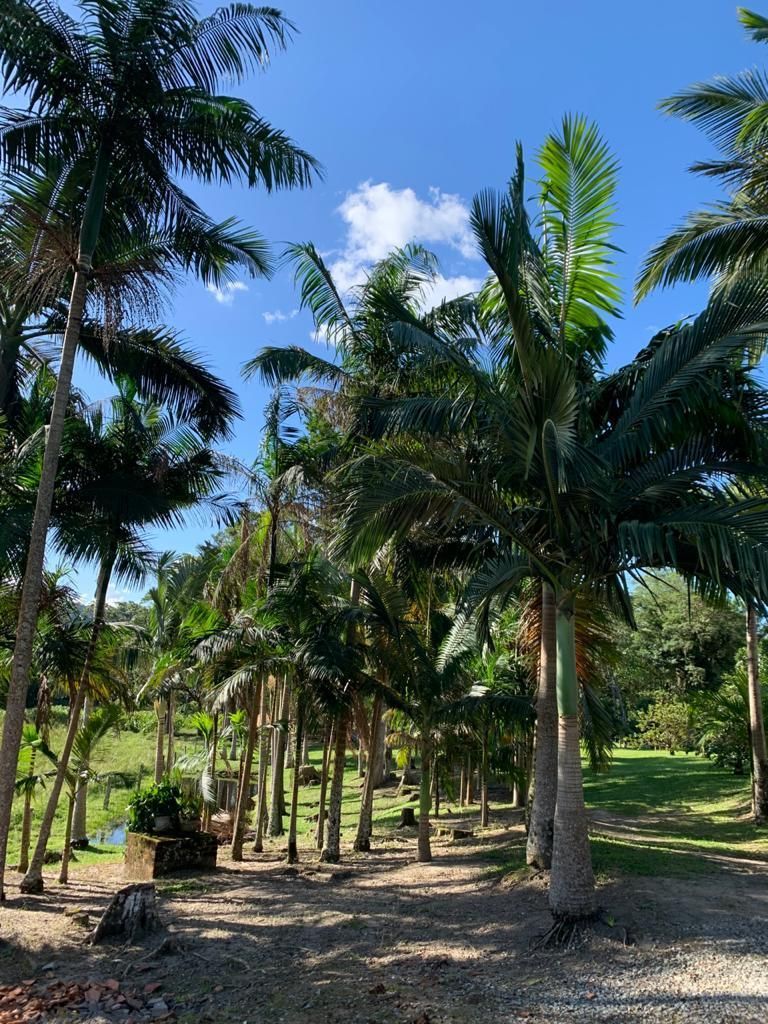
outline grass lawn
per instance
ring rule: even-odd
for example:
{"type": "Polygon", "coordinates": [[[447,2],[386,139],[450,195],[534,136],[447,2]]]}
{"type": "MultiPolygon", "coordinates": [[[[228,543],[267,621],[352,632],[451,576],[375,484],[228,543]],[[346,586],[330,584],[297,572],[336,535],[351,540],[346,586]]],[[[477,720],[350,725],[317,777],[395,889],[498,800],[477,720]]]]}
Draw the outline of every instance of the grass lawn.
{"type": "MultiPolygon", "coordinates": [[[[617,749],[608,772],[597,774],[585,766],[585,797],[596,818],[592,834],[593,859],[597,875],[610,877],[618,874],[686,876],[717,871],[721,865],[707,855],[754,858],[768,862],[768,829],[755,827],[749,820],[749,779],[723,771],[704,758],[694,755],[617,749]]],[[[125,822],[126,808],[139,775],[148,783],[154,756],[154,734],[151,728],[138,732],[124,731],[103,741],[93,767],[103,779],[88,786],[88,824],[91,837],[125,822]],[[103,776],[108,772],[114,773],[109,808],[104,807],[105,788],[103,776]]],[[[348,840],[355,836],[362,782],[357,776],[357,756],[350,751],[347,758],[342,811],[342,835],[348,840]]],[[[395,827],[403,805],[417,806],[408,794],[397,798],[392,788],[375,792],[374,831],[395,827]]],[[[319,800],[319,786],[301,787],[298,820],[300,844],[312,848],[319,800]]],[[[80,864],[120,860],[124,846],[96,842],[90,849],[76,853],[80,864]]],[[[504,871],[514,870],[524,865],[524,845],[521,841],[504,855],[504,871]]],[[[17,860],[22,802],[16,800],[9,863],[17,860]]],[[[443,799],[441,810],[466,820],[479,818],[478,804],[468,810],[443,799]]],[[[65,810],[63,801],[55,821],[50,850],[62,848],[65,810]]],[[[177,739],[177,756],[195,750],[196,741],[184,735],[177,739]]],[[[498,786],[492,795],[491,820],[512,804],[498,802],[498,786]]],[[[44,805],[44,793],[37,798],[33,823],[33,840],[44,805]]],[[[63,739],[63,725],[53,729],[51,744],[55,751],[63,739]]],[[[317,747],[310,752],[310,761],[319,766],[322,751],[317,747]]],[[[285,843],[283,838],[272,841],[276,849],[285,843]]],[[[286,787],[290,786],[291,772],[286,770],[286,787]]]]}
{"type": "Polygon", "coordinates": [[[615,816],[628,819],[621,824],[632,833],[627,838],[610,836],[611,829],[597,824],[592,842],[595,867],[598,873],[609,874],[619,872],[648,875],[685,875],[718,870],[718,861],[704,859],[701,854],[768,860],[768,829],[756,826],[749,821],[750,799],[750,778],[736,776],[715,766],[711,761],[696,755],[619,749],[614,752],[613,765],[608,772],[599,774],[585,770],[585,795],[588,805],[601,819],[615,816]]]}

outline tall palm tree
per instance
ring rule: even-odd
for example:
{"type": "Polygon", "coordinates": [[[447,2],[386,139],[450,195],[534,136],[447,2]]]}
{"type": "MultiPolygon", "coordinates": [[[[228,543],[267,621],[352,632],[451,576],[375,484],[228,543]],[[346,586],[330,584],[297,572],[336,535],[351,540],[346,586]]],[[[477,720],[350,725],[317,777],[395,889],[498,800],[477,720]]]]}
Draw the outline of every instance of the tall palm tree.
{"type": "MultiPolygon", "coordinates": [[[[487,345],[494,345],[497,358],[490,367],[472,353],[484,350],[427,326],[403,307],[399,331],[415,359],[442,360],[457,377],[450,394],[379,403],[380,431],[389,438],[349,465],[345,523],[337,542],[347,558],[362,559],[421,523],[437,534],[456,527],[493,529],[497,551],[474,575],[463,597],[468,610],[484,615],[528,576],[545,580],[554,588],[557,643],[558,775],[550,897],[553,914],[567,923],[594,914],[595,898],[583,795],[579,742],[579,697],[575,634],[578,594],[590,593],[627,616],[631,614],[627,585],[646,571],[670,565],[713,588],[731,587],[764,603],[768,547],[768,506],[762,498],[742,498],[733,487],[745,472],[764,479],[764,396],[744,366],[749,354],[766,347],[768,302],[764,289],[744,285],[716,298],[694,322],[659,335],[629,366],[601,378],[546,329],[554,312],[556,324],[564,322],[561,305],[550,306],[545,266],[530,238],[521,262],[517,228],[521,215],[518,175],[509,194],[498,198],[485,193],[473,203],[474,231],[493,275],[486,289],[498,302],[486,321],[487,345]]],[[[597,345],[590,356],[596,370],[602,363],[597,345]]]]}
{"type": "MultiPolygon", "coordinates": [[[[221,262],[200,266],[194,237],[210,229],[211,223],[178,183],[177,176],[193,176],[204,181],[227,182],[238,179],[270,189],[308,185],[317,168],[315,162],[241,99],[215,94],[221,79],[241,81],[252,68],[267,64],[272,47],[285,47],[293,27],[277,11],[237,3],[201,20],[189,0],[100,0],[84,5],[82,23],[43,0],[9,0],[0,11],[0,59],[5,87],[28,103],[27,108],[3,108],[0,112],[0,165],[11,175],[30,172],[61,160],[64,182],[75,181],[84,197],[54,404],[49,425],[19,613],[16,648],[0,753],[0,878],[4,868],[12,793],[47,533],[62,434],[89,280],[109,194],[117,189],[136,197],[136,228],[159,222],[177,242],[185,233],[190,243],[181,261],[215,282],[231,273],[230,266],[221,262]]],[[[247,273],[260,274],[266,269],[263,244],[244,248],[240,262],[247,273]]]]}
{"type": "Polygon", "coordinates": [[[187,511],[205,503],[216,509],[222,504],[218,489],[224,476],[215,455],[189,426],[172,422],[158,407],[138,403],[132,385],[125,381],[121,392],[112,402],[112,415],[106,419],[99,408],[81,426],[79,441],[67,463],[67,474],[72,490],[72,500],[77,506],[84,522],[82,554],[98,557],[99,567],[90,640],[80,680],[70,711],[70,722],[32,860],[21,886],[25,892],[38,892],[43,890],[42,866],[49,836],[88,689],[103,627],[108,588],[114,571],[122,578],[140,581],[153,561],[142,536],[148,528],[177,524],[187,511]]]}
{"type": "MultiPolygon", "coordinates": [[[[482,296],[491,349],[499,359],[516,359],[516,331],[527,344],[557,346],[572,356],[580,378],[588,379],[612,335],[608,318],[618,314],[619,291],[613,267],[612,233],[617,164],[595,127],[578,118],[565,118],[560,133],[550,136],[539,153],[541,175],[535,192],[536,218],[533,224],[526,208],[522,152],[506,204],[495,227],[504,232],[506,270],[490,280],[482,296]],[[517,288],[518,301],[505,309],[502,289],[517,288]]],[[[333,387],[345,416],[347,431],[363,440],[376,430],[372,402],[410,394],[416,404],[426,389],[439,393],[455,384],[451,365],[438,359],[414,361],[398,327],[404,309],[422,319],[427,330],[462,331],[462,344],[472,347],[477,310],[471,299],[461,299],[425,313],[422,308],[425,290],[437,270],[432,256],[416,246],[397,251],[377,264],[350,304],[345,302],[321,256],[311,244],[290,247],[287,254],[294,266],[302,304],[311,309],[317,327],[332,340],[340,357],[337,365],[298,348],[265,348],[245,369],[276,385],[296,380],[333,387]]],[[[554,674],[554,617],[545,615],[537,719],[536,762],[528,852],[529,862],[549,868],[556,788],[557,737],[554,674]]],[[[491,194],[477,198],[474,217],[495,216],[491,194]]],[[[493,271],[499,268],[479,231],[477,240],[493,271]]],[[[546,580],[542,584],[547,599],[552,593],[546,580]]]]}

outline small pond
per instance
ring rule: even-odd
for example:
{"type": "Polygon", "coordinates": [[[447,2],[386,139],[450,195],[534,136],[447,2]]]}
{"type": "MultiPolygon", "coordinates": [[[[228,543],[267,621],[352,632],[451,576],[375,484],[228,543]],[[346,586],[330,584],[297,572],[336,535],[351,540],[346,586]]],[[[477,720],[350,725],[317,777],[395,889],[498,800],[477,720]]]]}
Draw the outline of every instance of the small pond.
{"type": "Polygon", "coordinates": [[[108,845],[117,846],[126,844],[126,835],[127,827],[125,822],[96,832],[91,838],[92,843],[98,845],[108,845]]]}

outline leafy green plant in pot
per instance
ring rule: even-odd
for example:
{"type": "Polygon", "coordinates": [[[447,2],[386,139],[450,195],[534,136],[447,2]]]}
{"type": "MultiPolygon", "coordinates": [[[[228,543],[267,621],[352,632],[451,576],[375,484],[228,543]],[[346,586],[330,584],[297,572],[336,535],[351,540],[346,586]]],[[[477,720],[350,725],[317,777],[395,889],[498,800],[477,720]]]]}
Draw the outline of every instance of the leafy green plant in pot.
{"type": "Polygon", "coordinates": [[[179,826],[182,832],[196,832],[201,830],[203,806],[203,799],[201,794],[192,792],[194,793],[185,793],[182,797],[179,814],[179,826]]]}
{"type": "Polygon", "coordinates": [[[167,781],[153,784],[135,795],[128,807],[128,819],[127,826],[129,831],[147,834],[170,831],[178,826],[181,809],[182,794],[179,787],[167,781]]]}

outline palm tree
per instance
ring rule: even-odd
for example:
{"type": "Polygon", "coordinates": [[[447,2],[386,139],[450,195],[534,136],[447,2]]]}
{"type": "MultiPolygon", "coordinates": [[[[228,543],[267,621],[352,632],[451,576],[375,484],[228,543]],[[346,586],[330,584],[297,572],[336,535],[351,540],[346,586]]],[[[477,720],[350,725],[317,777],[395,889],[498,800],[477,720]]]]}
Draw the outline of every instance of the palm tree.
{"type": "Polygon", "coordinates": [[[66,777],[68,795],[64,842],[59,882],[65,885],[68,881],[68,870],[72,847],[72,826],[78,795],[91,773],[90,766],[95,749],[100,741],[111,731],[117,727],[121,714],[120,706],[112,705],[95,709],[77,731],[72,747],[66,777]]]}
{"type": "Polygon", "coordinates": [[[55,770],[40,770],[38,760],[40,754],[55,766],[56,756],[38,730],[37,726],[31,723],[24,723],[17,774],[16,792],[23,797],[23,804],[19,859],[17,869],[20,873],[25,873],[29,864],[29,850],[31,834],[32,803],[38,789],[44,789],[48,779],[55,770]]]}
{"type": "MultiPolygon", "coordinates": [[[[12,676],[8,696],[0,757],[0,877],[4,868],[12,794],[47,533],[62,434],[90,276],[109,196],[119,190],[136,198],[134,224],[141,230],[154,223],[165,227],[170,242],[186,236],[189,243],[180,261],[216,282],[231,273],[231,265],[222,261],[202,265],[194,238],[211,230],[211,222],[178,184],[176,176],[192,175],[207,182],[241,180],[270,189],[308,185],[317,168],[315,162],[241,100],[215,94],[221,79],[242,80],[252,67],[267,64],[271,47],[284,48],[293,27],[276,11],[237,3],[201,20],[189,0],[101,0],[85,5],[82,24],[49,3],[36,0],[8,0],[0,14],[0,50],[5,88],[29,103],[27,108],[3,108],[0,112],[0,163],[10,175],[34,172],[59,160],[65,169],[63,183],[75,181],[84,198],[55,398],[48,432],[23,587],[12,676]]],[[[244,245],[239,261],[247,273],[265,272],[264,246],[244,245]]]]}
{"type": "Polygon", "coordinates": [[[752,760],[752,814],[755,822],[761,824],[768,821],[768,751],[765,731],[762,687],[760,681],[758,643],[757,614],[753,604],[750,600],[747,604],[746,627],[746,640],[747,686],[750,732],[750,744],[752,760]]]}
{"type": "MultiPolygon", "coordinates": [[[[540,151],[541,178],[535,195],[540,212],[534,230],[525,207],[522,154],[506,207],[502,212],[507,261],[517,260],[511,284],[519,290],[518,304],[504,315],[499,279],[490,282],[484,296],[492,351],[501,358],[511,358],[515,331],[527,334],[529,343],[559,346],[577,362],[579,377],[589,377],[612,335],[606,317],[616,315],[619,293],[613,269],[612,220],[617,174],[616,162],[595,128],[579,118],[565,118],[561,133],[550,137],[540,151]]],[[[460,299],[425,314],[422,309],[425,289],[436,273],[435,258],[416,246],[397,251],[376,265],[350,305],[344,302],[323,259],[311,244],[290,247],[286,255],[293,263],[303,305],[311,309],[317,328],[332,340],[341,359],[337,365],[298,348],[266,348],[245,368],[274,386],[297,380],[334,388],[348,434],[363,440],[377,430],[372,403],[401,395],[413,395],[414,409],[425,389],[436,392],[452,386],[452,366],[438,359],[414,361],[398,327],[403,311],[422,319],[428,330],[462,331],[462,344],[471,346],[477,312],[471,299],[460,299]]],[[[532,863],[549,868],[556,785],[557,742],[554,673],[554,618],[545,617],[537,718],[536,763],[528,856],[532,863]]],[[[476,216],[485,214],[484,206],[494,199],[486,194],[476,201],[476,216]]],[[[479,236],[479,245],[494,270],[493,259],[479,236]]],[[[348,440],[344,449],[349,456],[353,450],[348,440]]],[[[541,585],[551,595],[546,578],[541,585]]]]}
{"type": "Polygon", "coordinates": [[[43,889],[42,866],[51,827],[68,766],[103,629],[107,593],[114,569],[123,578],[141,581],[152,560],[141,536],[147,528],[178,523],[186,511],[206,502],[215,509],[222,503],[217,490],[224,476],[214,454],[189,426],[175,424],[157,408],[137,402],[133,386],[125,381],[122,392],[112,402],[112,417],[106,420],[99,408],[80,427],[79,443],[66,465],[74,499],[83,521],[83,554],[99,557],[99,571],[94,602],[92,630],[80,680],[71,708],[69,726],[30,867],[22,882],[22,890],[36,893],[43,889]]]}
{"type": "MultiPolygon", "coordinates": [[[[400,338],[432,365],[438,359],[455,374],[456,385],[448,395],[423,395],[379,405],[380,429],[389,438],[349,465],[345,524],[337,542],[347,558],[362,559],[420,524],[444,534],[461,522],[467,529],[493,529],[497,550],[474,575],[463,596],[467,609],[484,617],[527,576],[545,580],[554,588],[557,643],[558,775],[550,897],[554,917],[567,923],[594,914],[595,900],[582,787],[579,742],[579,696],[575,636],[577,595],[588,593],[628,616],[628,580],[669,565],[715,589],[724,587],[765,600],[768,510],[764,499],[740,497],[732,487],[745,471],[764,478],[762,393],[742,365],[748,353],[765,347],[768,308],[763,288],[744,285],[714,299],[695,322],[661,334],[628,367],[598,378],[605,331],[583,328],[592,350],[565,347],[556,329],[570,317],[569,306],[552,302],[545,259],[529,234],[521,230],[522,166],[508,194],[499,198],[486,193],[474,201],[472,217],[475,234],[492,272],[482,318],[497,359],[490,368],[473,352],[483,352],[401,309],[400,338]]],[[[594,135],[583,123],[572,144],[594,135]]]]}
{"type": "MultiPolygon", "coordinates": [[[[722,159],[695,163],[692,171],[721,179],[729,190],[728,199],[689,214],[685,221],[650,251],[639,274],[636,287],[636,298],[641,299],[656,287],[704,278],[713,278],[717,286],[723,287],[745,277],[767,274],[766,243],[768,239],[768,164],[766,142],[768,123],[768,80],[758,68],[752,68],[731,76],[718,75],[714,80],[696,84],[664,100],[660,105],[666,113],[679,117],[701,128],[722,154],[722,159]]],[[[738,12],[739,19],[755,42],[768,42],[768,19],[741,7],[738,12]]]]}
{"type": "MultiPolygon", "coordinates": [[[[135,232],[125,239],[119,228],[131,211],[124,192],[108,197],[102,241],[95,254],[89,290],[95,311],[81,323],[79,349],[111,381],[122,375],[132,376],[143,399],[165,404],[176,416],[191,415],[209,436],[227,435],[238,405],[235,395],[205,368],[197,355],[185,347],[171,329],[124,326],[123,321],[133,313],[143,323],[161,307],[176,270],[183,270],[186,239],[161,232],[139,239],[135,232]]],[[[72,225],[80,222],[82,199],[77,189],[62,192],[60,166],[41,176],[25,177],[20,187],[7,186],[0,227],[0,410],[12,425],[17,419],[22,386],[43,366],[49,366],[58,356],[67,321],[66,284],[71,267],[72,225]]],[[[215,224],[195,241],[204,264],[234,264],[254,252],[251,239],[215,224]]]]}

